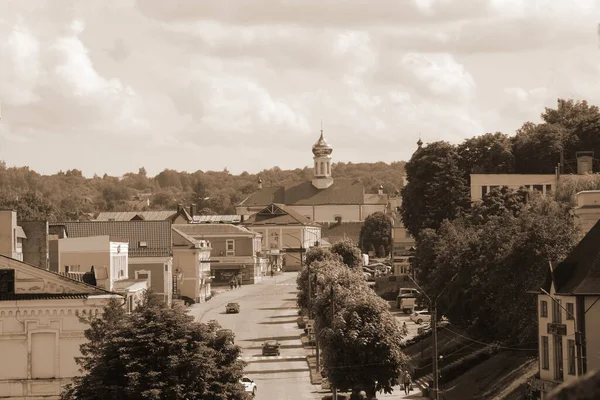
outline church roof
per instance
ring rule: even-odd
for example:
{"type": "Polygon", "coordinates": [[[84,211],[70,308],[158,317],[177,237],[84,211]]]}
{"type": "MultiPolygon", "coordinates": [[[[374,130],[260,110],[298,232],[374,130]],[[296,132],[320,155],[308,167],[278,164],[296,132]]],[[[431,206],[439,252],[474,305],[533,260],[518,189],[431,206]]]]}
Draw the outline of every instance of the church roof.
{"type": "Polygon", "coordinates": [[[364,188],[362,184],[341,179],[336,179],[330,187],[323,189],[318,189],[313,186],[311,181],[307,181],[297,184],[285,187],[284,186],[263,188],[256,191],[241,202],[238,206],[257,206],[262,205],[266,206],[273,203],[288,205],[326,205],[387,204],[387,200],[385,196],[373,195],[364,193],[364,188]]]}

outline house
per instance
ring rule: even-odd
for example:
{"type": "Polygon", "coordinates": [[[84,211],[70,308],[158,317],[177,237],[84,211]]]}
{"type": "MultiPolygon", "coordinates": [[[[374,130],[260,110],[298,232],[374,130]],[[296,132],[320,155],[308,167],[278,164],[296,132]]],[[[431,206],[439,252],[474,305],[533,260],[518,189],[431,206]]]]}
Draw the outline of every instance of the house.
{"type": "Polygon", "coordinates": [[[600,298],[600,223],[596,223],[593,227],[565,259],[556,266],[550,265],[545,281],[537,292],[539,347],[539,377],[532,382],[533,387],[541,392],[543,400],[552,388],[564,382],[571,381],[586,374],[587,372],[600,369],[600,359],[597,355],[600,351],[600,304],[597,304],[600,298]]]}
{"type": "Polygon", "coordinates": [[[331,154],[334,150],[326,141],[321,130],[321,135],[312,148],[314,165],[314,176],[312,180],[289,186],[263,187],[260,177],[258,183],[258,190],[246,198],[236,206],[236,214],[241,215],[251,215],[259,212],[271,204],[282,204],[315,222],[322,223],[329,223],[362,222],[369,215],[378,211],[385,212],[388,204],[388,199],[381,186],[377,194],[366,193],[364,187],[361,183],[342,179],[334,179],[332,175],[332,161],[331,154]]]}
{"type": "Polygon", "coordinates": [[[262,236],[261,251],[267,254],[269,258],[269,270],[281,270],[284,265],[286,271],[300,271],[307,250],[311,247],[320,245],[321,237],[321,228],[319,224],[298,213],[291,208],[282,204],[271,204],[250,217],[243,222],[243,226],[254,232],[258,233],[262,236]]]}
{"type": "Polygon", "coordinates": [[[171,220],[146,221],[142,220],[133,220],[131,221],[96,221],[74,222],[59,222],[50,224],[51,233],[55,235],[50,242],[50,266],[51,270],[58,272],[59,239],[68,238],[86,238],[102,236],[107,236],[128,242],[128,278],[138,280],[147,280],[149,287],[155,295],[162,297],[167,304],[171,304],[173,289],[171,220]]]}
{"type": "Polygon", "coordinates": [[[137,211],[115,212],[100,212],[94,221],[134,221],[138,220],[149,221],[160,221],[169,220],[174,224],[187,223],[191,221],[196,212],[196,205],[194,204],[190,205],[189,213],[183,205],[179,204],[177,210],[155,211],[137,211]]]}
{"type": "Polygon", "coordinates": [[[471,182],[470,188],[471,192],[471,202],[481,201],[484,195],[494,189],[498,189],[505,186],[511,189],[516,190],[520,188],[524,188],[537,191],[546,195],[552,192],[556,189],[557,181],[557,176],[554,174],[470,174],[471,182]]]}
{"type": "Polygon", "coordinates": [[[575,195],[576,205],[573,210],[574,219],[576,224],[580,229],[583,234],[587,233],[600,219],[600,190],[591,190],[579,192],[575,195]]]}
{"type": "Polygon", "coordinates": [[[0,210],[0,254],[22,261],[23,261],[23,242],[27,237],[22,227],[17,224],[17,213],[12,210],[0,210]]]}
{"type": "Polygon", "coordinates": [[[175,273],[174,281],[176,285],[174,289],[174,297],[186,296],[196,302],[204,302],[211,295],[211,269],[210,264],[211,250],[211,243],[207,240],[201,239],[197,239],[183,232],[175,226],[172,227],[173,261],[173,266],[175,273]]]}
{"type": "Polygon", "coordinates": [[[79,372],[74,358],[80,356],[80,345],[85,343],[84,331],[88,326],[78,318],[100,313],[111,298],[122,300],[120,295],[17,260],[0,254],[0,353],[2,361],[0,365],[0,399],[58,399],[62,385],[69,383],[79,372]]]}
{"type": "Polygon", "coordinates": [[[267,259],[261,251],[261,245],[262,235],[251,231],[244,227],[228,224],[180,224],[172,225],[174,229],[197,240],[208,240],[211,245],[211,271],[213,275],[213,285],[228,285],[232,277],[241,277],[243,285],[260,281],[267,268],[267,259]]]}

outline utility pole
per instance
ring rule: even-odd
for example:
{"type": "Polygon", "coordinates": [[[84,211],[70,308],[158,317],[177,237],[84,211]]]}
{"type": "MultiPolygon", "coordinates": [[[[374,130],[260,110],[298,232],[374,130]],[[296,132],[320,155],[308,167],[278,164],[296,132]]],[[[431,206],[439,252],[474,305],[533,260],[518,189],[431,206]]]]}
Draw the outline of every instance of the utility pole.
{"type": "Polygon", "coordinates": [[[434,349],[433,350],[433,375],[434,381],[433,383],[434,399],[439,400],[439,385],[438,356],[438,350],[437,327],[437,298],[433,303],[432,318],[433,340],[434,349]]]}
{"type": "MultiPolygon", "coordinates": [[[[334,322],[335,314],[334,293],[334,289],[332,285],[330,289],[331,305],[331,320],[332,328],[334,322]]],[[[337,394],[337,389],[333,384],[332,387],[332,391],[333,395],[332,400],[336,400],[338,399],[337,394]]]]}

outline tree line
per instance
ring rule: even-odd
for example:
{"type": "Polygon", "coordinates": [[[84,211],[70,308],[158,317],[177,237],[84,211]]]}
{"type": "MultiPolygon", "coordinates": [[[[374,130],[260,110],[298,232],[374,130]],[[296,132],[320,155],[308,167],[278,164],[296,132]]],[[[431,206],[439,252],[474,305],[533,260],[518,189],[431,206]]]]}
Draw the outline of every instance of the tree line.
{"type": "MultiPolygon", "coordinates": [[[[553,174],[560,161],[574,159],[576,151],[591,151],[600,155],[600,110],[586,102],[559,99],[557,109],[545,108],[540,124],[526,123],[512,137],[499,133],[487,134],[469,139],[458,145],[440,141],[418,148],[405,166],[408,183],[401,193],[402,200],[401,217],[406,229],[417,239],[416,261],[417,275],[429,297],[435,297],[444,290],[439,302],[440,311],[448,316],[452,322],[467,327],[474,335],[515,345],[535,347],[537,332],[535,297],[527,291],[538,290],[551,262],[561,261],[581,238],[570,212],[574,204],[574,194],[582,190],[600,189],[600,181],[595,174],[582,177],[561,176],[555,191],[547,197],[524,189],[512,190],[505,187],[495,189],[485,195],[479,204],[472,205],[470,199],[470,173],[485,173],[553,174]]],[[[565,162],[564,173],[576,173],[576,167],[565,162]]],[[[593,172],[600,170],[595,162],[593,172]]]]}
{"type": "MultiPolygon", "coordinates": [[[[285,170],[276,167],[253,174],[245,172],[235,176],[226,169],[222,171],[203,171],[189,172],[166,169],[151,178],[143,167],[136,173],[127,173],[120,177],[105,175],[86,178],[80,170],[74,169],[50,175],[41,175],[27,167],[7,167],[4,162],[0,162],[0,207],[17,209],[21,220],[47,219],[53,221],[85,220],[101,211],[135,211],[176,209],[177,204],[195,204],[200,214],[235,214],[235,205],[258,189],[257,183],[259,175],[265,187],[296,184],[312,179],[313,168],[285,170]]],[[[376,193],[381,183],[386,193],[393,194],[401,189],[404,162],[382,163],[340,163],[333,164],[332,173],[336,177],[364,183],[366,192],[376,193]]]]}

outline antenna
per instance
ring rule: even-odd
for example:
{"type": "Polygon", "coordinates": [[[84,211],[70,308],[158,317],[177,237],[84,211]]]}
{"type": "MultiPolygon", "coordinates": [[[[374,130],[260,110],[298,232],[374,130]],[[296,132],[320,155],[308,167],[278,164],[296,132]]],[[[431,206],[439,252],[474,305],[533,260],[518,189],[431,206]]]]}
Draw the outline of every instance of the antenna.
{"type": "Polygon", "coordinates": [[[321,132],[323,132],[323,120],[321,117],[321,132]]]}

